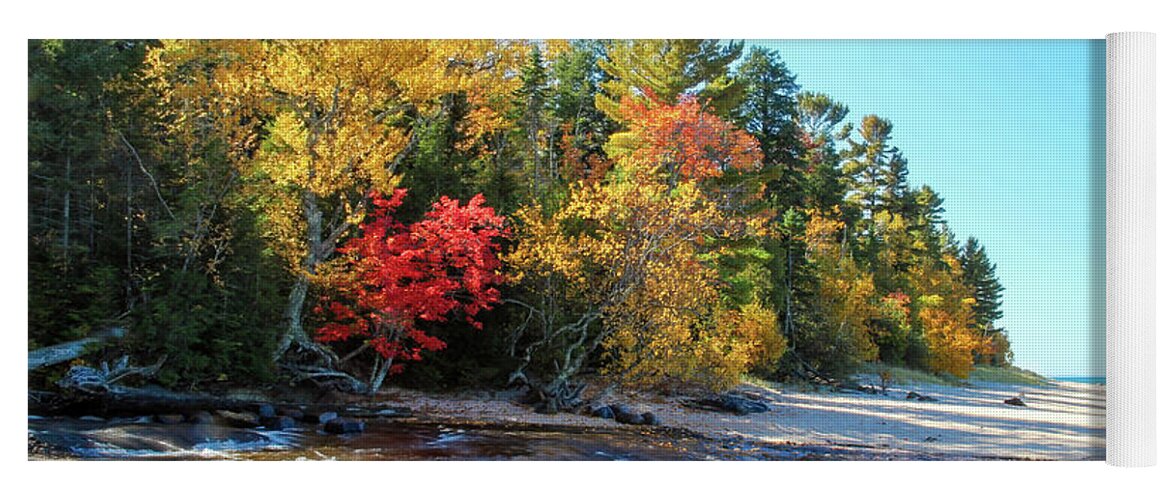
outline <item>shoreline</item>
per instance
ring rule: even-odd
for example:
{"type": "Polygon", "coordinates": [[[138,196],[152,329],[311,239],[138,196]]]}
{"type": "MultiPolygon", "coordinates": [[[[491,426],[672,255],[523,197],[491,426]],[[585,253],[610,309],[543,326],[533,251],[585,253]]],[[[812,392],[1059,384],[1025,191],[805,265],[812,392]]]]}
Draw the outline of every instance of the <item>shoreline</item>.
{"type": "MultiPolygon", "coordinates": [[[[1041,385],[1019,385],[976,381],[963,386],[908,383],[890,387],[885,395],[854,391],[805,390],[791,385],[754,381],[740,384],[732,392],[768,405],[768,412],[740,415],[693,408],[684,404],[687,396],[616,390],[605,394],[591,394],[590,399],[602,404],[621,404],[637,412],[653,412],[660,425],[630,425],[581,413],[540,414],[521,402],[517,391],[474,391],[438,393],[398,388],[383,389],[375,398],[348,396],[339,401],[342,405],[408,407],[412,416],[388,420],[420,425],[450,425],[514,430],[518,432],[560,432],[650,437],[664,443],[682,443],[709,450],[708,457],[719,459],[812,460],[1103,460],[1105,455],[1105,387],[1098,385],[1053,380],[1041,385]],[[1010,406],[1003,401],[1018,396],[1027,406],[1010,406]],[[906,399],[908,391],[930,400],[906,399]]],[[[68,450],[55,449],[29,436],[29,460],[71,460],[68,450]]]]}
{"type": "MultiPolygon", "coordinates": [[[[693,409],[682,404],[684,397],[622,392],[600,399],[604,403],[621,403],[637,412],[652,411],[666,427],[686,430],[712,440],[740,440],[750,445],[806,447],[817,446],[847,450],[865,450],[897,460],[901,456],[943,459],[1076,460],[1105,460],[1105,389],[1102,385],[1055,381],[1038,386],[977,382],[960,387],[930,384],[903,384],[889,388],[887,395],[858,392],[802,391],[795,387],[770,383],[741,383],[733,391],[769,405],[769,412],[740,415],[693,409]],[[932,401],[906,400],[909,391],[936,399],[932,401]],[[1015,407],[1003,401],[1018,396],[1029,406],[1015,407]]],[[[575,425],[589,428],[630,427],[611,420],[577,414],[541,415],[507,397],[485,395],[435,394],[392,388],[380,396],[428,415],[454,415],[480,421],[550,425],[575,425]]]]}

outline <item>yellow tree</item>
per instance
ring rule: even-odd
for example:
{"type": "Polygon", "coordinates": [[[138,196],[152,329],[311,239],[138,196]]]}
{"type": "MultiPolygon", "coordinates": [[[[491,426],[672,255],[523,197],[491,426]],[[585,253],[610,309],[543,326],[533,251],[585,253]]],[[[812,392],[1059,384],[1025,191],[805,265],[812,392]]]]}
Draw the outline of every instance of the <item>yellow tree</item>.
{"type": "Polygon", "coordinates": [[[913,269],[912,276],[916,289],[926,291],[917,299],[918,315],[928,350],[928,363],[933,371],[950,374],[965,379],[974,363],[973,353],[985,348],[978,332],[973,329],[973,308],[976,302],[971,291],[962,282],[962,270],[959,260],[950,254],[944,254],[940,262],[926,264],[913,269]]]}
{"type": "Polygon", "coordinates": [[[776,317],[753,303],[729,312],[722,303],[720,274],[715,261],[731,241],[763,232],[764,220],[729,209],[727,188],[713,182],[733,171],[759,169],[759,148],[741,148],[751,138],[701,111],[691,99],[672,105],[659,103],[647,108],[629,98],[623,104],[645,110],[631,129],[648,135],[627,140],[623,148],[613,148],[617,165],[605,182],[576,184],[561,207],[550,215],[535,205],[519,211],[519,245],[507,259],[521,281],[537,291],[534,303],[511,301],[528,309],[528,319],[517,335],[532,330],[516,376],[526,380],[544,399],[546,407],[554,410],[573,402],[580,388],[569,381],[599,350],[608,354],[603,369],[614,381],[655,383],[672,382],[698,383],[714,389],[728,387],[753,364],[774,361],[785,347],[776,328],[776,317]],[[545,384],[529,380],[525,369],[543,355],[553,374],[545,384]],[[669,117],[683,117],[693,123],[676,123],[669,117]],[[569,315],[570,303],[579,306],[569,315]]]}
{"type": "Polygon", "coordinates": [[[166,41],[147,58],[166,94],[204,120],[204,126],[217,132],[229,148],[238,152],[229,158],[258,194],[272,246],[285,258],[296,277],[285,312],[287,327],[273,356],[278,359],[294,348],[333,365],[335,356],[309,338],[302,324],[302,312],[310,286],[325,269],[339,242],[363,217],[371,190],[390,191],[398,181],[397,167],[416,147],[411,118],[436,112],[440,96],[462,92],[473,106],[466,135],[474,137],[500,127],[505,123],[495,106],[513,89],[512,75],[526,49],[523,43],[482,40],[278,40],[270,41],[166,41]]]}
{"type": "Polygon", "coordinates": [[[794,347],[817,369],[835,373],[845,372],[855,362],[877,359],[878,350],[872,339],[869,324],[879,314],[875,300],[877,293],[873,277],[853,259],[843,238],[845,223],[835,214],[826,214],[811,209],[804,235],[808,258],[818,279],[814,302],[822,327],[800,333],[794,347]]]}

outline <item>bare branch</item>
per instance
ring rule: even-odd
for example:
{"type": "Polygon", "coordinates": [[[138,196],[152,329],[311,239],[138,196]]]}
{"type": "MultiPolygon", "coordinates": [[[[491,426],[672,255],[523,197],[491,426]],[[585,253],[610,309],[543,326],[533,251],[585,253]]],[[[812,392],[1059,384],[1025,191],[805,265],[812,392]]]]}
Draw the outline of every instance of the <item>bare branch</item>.
{"type": "Polygon", "coordinates": [[[164,199],[157,182],[153,175],[147,169],[137,151],[119,130],[118,135],[122,142],[128,149],[136,161],[140,169],[148,178],[159,201],[171,219],[176,220],[177,218],[174,213],[164,199]]]}

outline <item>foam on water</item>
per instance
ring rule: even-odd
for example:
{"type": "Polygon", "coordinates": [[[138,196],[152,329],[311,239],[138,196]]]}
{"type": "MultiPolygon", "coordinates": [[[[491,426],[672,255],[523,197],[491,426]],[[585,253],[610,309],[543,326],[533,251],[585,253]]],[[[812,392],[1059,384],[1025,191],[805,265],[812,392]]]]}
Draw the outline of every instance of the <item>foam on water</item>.
{"type": "MultiPolygon", "coordinates": [[[[207,438],[195,443],[185,442],[179,438],[180,434],[170,435],[163,433],[155,435],[144,435],[139,426],[116,427],[74,431],[68,438],[67,449],[82,458],[106,459],[236,459],[241,453],[290,450],[298,446],[302,438],[301,433],[295,430],[241,430],[224,439],[207,438]]],[[[31,435],[48,437],[48,432],[30,429],[31,435]]]]}

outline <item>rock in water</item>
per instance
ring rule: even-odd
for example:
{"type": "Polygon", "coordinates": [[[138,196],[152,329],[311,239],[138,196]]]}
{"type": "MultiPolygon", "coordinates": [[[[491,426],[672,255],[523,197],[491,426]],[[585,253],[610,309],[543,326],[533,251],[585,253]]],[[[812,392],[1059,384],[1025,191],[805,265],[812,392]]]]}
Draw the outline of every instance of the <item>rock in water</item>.
{"type": "Polygon", "coordinates": [[[328,411],[304,411],[304,421],[315,424],[324,424],[339,417],[338,412],[328,411]]]}
{"type": "Polygon", "coordinates": [[[286,416],[294,419],[295,420],[302,420],[304,417],[304,412],[297,408],[290,408],[286,407],[288,408],[283,408],[278,411],[278,415],[286,416]]]}
{"type": "Polygon", "coordinates": [[[590,413],[592,416],[606,419],[611,419],[615,418],[615,414],[613,410],[610,406],[606,405],[595,407],[590,410],[590,413]]]}
{"type": "Polygon", "coordinates": [[[376,413],[377,416],[390,418],[410,416],[411,413],[409,408],[401,407],[391,407],[387,408],[379,409],[376,413]]]}
{"type": "Polygon", "coordinates": [[[193,423],[200,424],[209,424],[214,422],[214,418],[210,412],[201,410],[193,413],[188,416],[188,421],[193,423]]]}
{"type": "Polygon", "coordinates": [[[324,430],[327,432],[335,434],[360,433],[364,431],[364,422],[359,420],[355,420],[347,418],[335,418],[325,423],[324,430]]]}
{"type": "Polygon", "coordinates": [[[276,416],[276,410],[274,406],[270,404],[259,404],[256,409],[256,413],[260,418],[265,419],[271,418],[276,416]]]}
{"type": "Polygon", "coordinates": [[[184,420],[184,416],[179,414],[161,414],[155,416],[155,420],[160,423],[170,425],[182,423],[184,420]]]}
{"type": "Polygon", "coordinates": [[[659,425],[660,423],[656,416],[650,412],[646,412],[641,415],[644,425],[659,425]]]}
{"type": "Polygon", "coordinates": [[[254,427],[260,425],[260,419],[256,414],[249,412],[237,412],[226,410],[219,410],[216,415],[226,420],[230,425],[240,427],[254,427]]]}
{"type": "Polygon", "coordinates": [[[1026,407],[1027,405],[1018,397],[1014,397],[1005,400],[1004,403],[1009,405],[1021,407],[1026,407]]]}
{"type": "Polygon", "coordinates": [[[273,430],[282,430],[295,427],[296,423],[292,417],[288,416],[273,416],[263,420],[263,425],[267,428],[273,430]]]}

